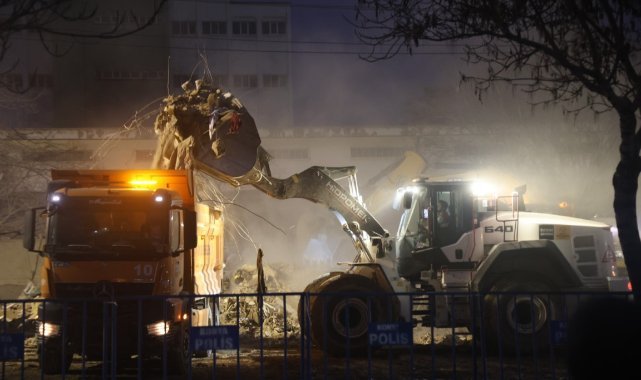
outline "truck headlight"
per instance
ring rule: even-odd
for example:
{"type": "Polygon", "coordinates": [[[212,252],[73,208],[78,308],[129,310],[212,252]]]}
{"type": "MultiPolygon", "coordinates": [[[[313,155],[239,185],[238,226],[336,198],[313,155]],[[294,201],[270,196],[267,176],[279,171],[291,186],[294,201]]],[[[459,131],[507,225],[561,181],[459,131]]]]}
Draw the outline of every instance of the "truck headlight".
{"type": "Polygon", "coordinates": [[[39,335],[46,337],[51,337],[56,336],[60,334],[60,325],[55,324],[46,322],[38,322],[37,326],[39,335]]]}
{"type": "Polygon", "coordinates": [[[150,324],[147,325],[147,333],[153,336],[163,336],[169,333],[170,327],[170,322],[166,321],[160,321],[150,324]]]}

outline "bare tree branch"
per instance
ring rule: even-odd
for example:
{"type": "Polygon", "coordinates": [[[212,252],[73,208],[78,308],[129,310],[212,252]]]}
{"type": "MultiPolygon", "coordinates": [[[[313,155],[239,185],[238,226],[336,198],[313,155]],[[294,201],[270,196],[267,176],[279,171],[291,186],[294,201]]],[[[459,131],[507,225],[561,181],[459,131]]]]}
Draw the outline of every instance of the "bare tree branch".
{"type": "Polygon", "coordinates": [[[613,177],[614,207],[621,244],[636,299],[641,299],[641,240],[638,229],[636,196],[641,165],[641,130],[638,125],[641,118],[641,2],[623,0],[359,0],[355,24],[360,40],[371,47],[371,54],[364,58],[370,61],[393,58],[398,51],[388,47],[401,45],[410,53],[423,42],[460,41],[466,43],[465,56],[468,63],[485,65],[487,70],[484,76],[462,76],[462,81],[473,84],[477,96],[481,97],[494,82],[505,82],[532,95],[543,95],[545,100],[533,100],[534,104],[570,104],[563,112],[576,113],[589,109],[598,114],[612,110],[619,116],[620,160],[613,177]]]}
{"type": "MultiPolygon", "coordinates": [[[[146,0],[150,5],[148,13],[141,17],[132,12],[119,12],[108,29],[99,31],[83,30],[79,28],[85,22],[95,18],[102,6],[109,4],[107,1],[91,0],[76,1],[72,0],[6,0],[0,2],[0,63],[5,60],[12,48],[12,41],[18,33],[25,31],[36,33],[44,50],[51,55],[58,57],[66,55],[73,47],[75,39],[116,39],[126,37],[142,31],[155,23],[168,0],[146,0]],[[60,46],[60,37],[68,37],[71,41],[64,41],[64,45],[60,46]],[[132,27],[127,27],[126,20],[135,20],[132,27]]],[[[28,88],[14,89],[0,75],[0,88],[6,88],[16,92],[25,92],[28,88]]],[[[6,74],[13,71],[20,62],[16,60],[5,69],[0,74],[6,74]]]]}

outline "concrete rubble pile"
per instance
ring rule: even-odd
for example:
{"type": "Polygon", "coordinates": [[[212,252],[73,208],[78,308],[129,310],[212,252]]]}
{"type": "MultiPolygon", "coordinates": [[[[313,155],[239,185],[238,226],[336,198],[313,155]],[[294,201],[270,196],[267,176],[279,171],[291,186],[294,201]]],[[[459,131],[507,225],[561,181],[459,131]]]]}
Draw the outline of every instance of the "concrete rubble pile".
{"type": "Polygon", "coordinates": [[[38,306],[40,301],[39,290],[32,282],[29,282],[18,298],[24,301],[20,302],[6,303],[0,309],[0,325],[3,331],[7,333],[23,333],[25,337],[25,359],[29,359],[36,356],[37,344],[37,338],[36,334],[38,314],[38,306]]]}
{"type": "MultiPolygon", "coordinates": [[[[256,267],[251,265],[244,265],[236,270],[230,279],[225,280],[225,293],[234,295],[220,297],[220,325],[235,325],[238,321],[241,337],[256,339],[260,338],[261,331],[259,309],[259,302],[256,292],[256,285],[258,281],[258,271],[256,267]]],[[[300,328],[296,314],[298,297],[294,296],[287,296],[286,307],[282,296],[274,296],[266,295],[262,297],[263,309],[263,319],[262,334],[263,338],[278,342],[286,337],[290,339],[300,338],[300,328]]],[[[25,345],[29,352],[36,348],[36,337],[38,305],[41,300],[33,284],[29,284],[20,297],[24,302],[7,303],[5,307],[0,309],[0,327],[7,332],[19,332],[24,333],[26,338],[25,345]]],[[[264,269],[265,285],[268,292],[277,293],[289,291],[278,279],[286,276],[284,269],[280,270],[265,265],[264,269]]]]}
{"type": "Polygon", "coordinates": [[[429,327],[414,327],[414,343],[421,345],[432,345],[455,346],[468,345],[472,344],[472,335],[464,328],[458,328],[453,330],[452,328],[436,328],[432,329],[429,327]]]}
{"type": "MultiPolygon", "coordinates": [[[[258,282],[258,271],[256,267],[251,265],[242,265],[226,283],[225,293],[234,295],[220,297],[220,321],[222,325],[233,325],[238,322],[241,336],[258,339],[261,333],[259,299],[255,289],[258,282]]],[[[262,334],[263,338],[279,341],[287,335],[287,339],[300,337],[300,328],[296,314],[298,297],[286,295],[286,305],[283,296],[272,296],[268,294],[288,292],[287,288],[277,279],[285,277],[285,273],[268,266],[264,266],[265,283],[268,295],[262,296],[263,308],[263,317],[262,334]]]]}

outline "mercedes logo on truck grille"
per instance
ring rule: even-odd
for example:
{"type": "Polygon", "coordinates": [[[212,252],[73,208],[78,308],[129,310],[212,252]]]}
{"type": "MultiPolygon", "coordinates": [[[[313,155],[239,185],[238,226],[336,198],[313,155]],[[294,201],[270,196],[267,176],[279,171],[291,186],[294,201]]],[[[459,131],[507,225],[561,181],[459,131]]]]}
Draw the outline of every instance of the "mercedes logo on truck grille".
{"type": "Polygon", "coordinates": [[[110,300],[114,298],[114,287],[112,283],[108,281],[99,281],[95,286],[93,292],[93,296],[98,299],[102,299],[105,300],[109,299],[110,300]]]}

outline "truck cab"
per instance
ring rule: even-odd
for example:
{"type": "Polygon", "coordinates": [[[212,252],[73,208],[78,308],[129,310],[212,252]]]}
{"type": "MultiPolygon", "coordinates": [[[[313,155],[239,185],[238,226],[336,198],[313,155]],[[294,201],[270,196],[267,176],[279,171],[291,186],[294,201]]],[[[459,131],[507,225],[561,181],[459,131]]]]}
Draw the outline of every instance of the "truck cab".
{"type": "Polygon", "coordinates": [[[42,252],[51,264],[42,284],[41,294],[46,297],[58,298],[91,296],[92,288],[77,285],[108,280],[122,287],[147,285],[149,289],[137,292],[119,288],[119,296],[140,293],[151,295],[176,294],[181,291],[184,278],[182,253],[193,248],[195,243],[195,227],[192,212],[182,208],[182,201],[177,193],[171,191],[116,188],[70,188],[66,187],[50,192],[48,205],[44,215],[46,219],[44,248],[42,252]],[[160,273],[162,279],[156,283],[155,274],[160,273]],[[186,218],[191,218],[190,222],[185,223],[186,218]]]}
{"type": "MultiPolygon", "coordinates": [[[[208,236],[215,219],[208,220],[208,207],[201,207],[197,225],[197,206],[191,193],[190,177],[186,171],[126,171],[53,171],[47,194],[46,207],[33,209],[27,214],[24,237],[24,247],[39,254],[44,258],[41,270],[41,294],[45,301],[39,305],[38,330],[40,363],[45,373],[59,373],[68,370],[73,353],[89,359],[100,359],[131,356],[160,357],[166,352],[170,371],[182,371],[188,359],[188,332],[190,324],[211,323],[211,311],[206,298],[189,297],[195,294],[199,278],[212,278],[212,273],[200,273],[213,268],[202,267],[202,252],[196,249],[198,235],[208,236]]],[[[210,289],[199,289],[207,294],[214,294],[210,289]]]]}

